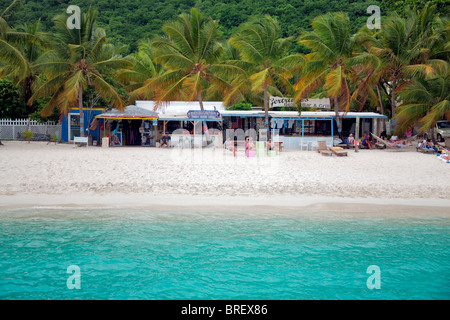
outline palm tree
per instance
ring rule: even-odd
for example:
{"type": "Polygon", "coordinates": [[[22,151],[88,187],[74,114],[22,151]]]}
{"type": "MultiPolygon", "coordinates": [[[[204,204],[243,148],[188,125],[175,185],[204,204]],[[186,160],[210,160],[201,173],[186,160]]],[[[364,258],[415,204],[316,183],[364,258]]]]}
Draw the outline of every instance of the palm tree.
{"type": "Polygon", "coordinates": [[[440,28],[433,28],[437,20],[434,15],[435,7],[427,5],[421,12],[406,9],[408,18],[404,19],[396,15],[386,18],[382,25],[382,30],[376,34],[376,39],[371,46],[371,52],[376,55],[381,59],[383,66],[380,81],[382,85],[380,86],[389,98],[392,110],[392,117],[394,118],[396,114],[396,109],[399,104],[397,95],[400,90],[402,85],[407,85],[411,79],[420,74],[432,74],[438,65],[442,65],[443,61],[439,59],[448,54],[448,45],[445,50],[441,45],[443,36],[446,32],[442,22],[440,28]]]}
{"type": "MultiPolygon", "coordinates": [[[[363,104],[368,96],[380,108],[380,112],[384,115],[384,107],[382,93],[386,94],[391,105],[391,113],[395,116],[398,103],[397,96],[403,86],[408,85],[414,77],[432,74],[437,68],[441,68],[449,59],[449,49],[448,45],[449,35],[449,25],[447,19],[435,18],[433,6],[426,5],[422,12],[416,12],[406,9],[409,20],[402,19],[397,16],[389,17],[383,25],[383,30],[375,32],[363,27],[356,35],[357,41],[360,46],[356,51],[352,60],[356,67],[362,71],[363,76],[358,82],[358,87],[351,98],[359,97],[363,104]]],[[[383,130],[386,130],[386,125],[383,119],[383,130]]]]}
{"type": "Polygon", "coordinates": [[[300,79],[295,85],[296,93],[293,101],[298,101],[303,98],[307,98],[312,94],[316,92],[323,96],[327,96],[333,99],[339,136],[342,138],[342,122],[339,112],[348,111],[351,101],[351,95],[349,87],[350,83],[356,81],[355,72],[352,66],[351,60],[355,43],[354,37],[351,33],[348,16],[343,13],[329,13],[315,18],[312,22],[313,31],[309,31],[302,34],[299,38],[299,43],[311,50],[312,52],[306,55],[304,65],[300,79]]]}
{"type": "MultiPolygon", "coordinates": [[[[369,101],[371,105],[377,105],[381,114],[384,115],[385,111],[381,86],[383,78],[386,77],[386,68],[385,61],[379,58],[373,51],[374,44],[377,42],[376,35],[376,31],[367,29],[367,26],[363,26],[355,35],[355,39],[356,45],[353,56],[349,61],[356,74],[356,87],[353,91],[352,98],[352,102],[358,106],[356,108],[359,112],[363,110],[367,101],[369,101]]],[[[384,118],[382,130],[386,131],[386,122],[384,118]]]]}
{"type": "Polygon", "coordinates": [[[419,123],[421,124],[420,131],[425,132],[429,130],[434,143],[436,143],[433,130],[437,121],[446,118],[450,121],[450,79],[449,66],[448,64],[443,68],[437,71],[437,73],[423,78],[417,78],[412,82],[407,85],[400,91],[400,95],[403,101],[396,116],[398,123],[397,130],[402,132],[410,128],[419,123]]]}
{"type": "MultiPolygon", "coordinates": [[[[4,63],[0,65],[0,74],[8,78],[21,88],[21,97],[25,103],[27,116],[34,112],[34,106],[28,102],[32,95],[34,83],[38,80],[38,72],[32,68],[32,65],[42,53],[49,45],[48,39],[49,35],[40,31],[41,26],[40,21],[30,24],[26,23],[19,26],[15,29],[11,29],[3,18],[0,17],[0,55],[3,59],[4,63]]],[[[28,117],[27,131],[29,128],[29,122],[30,118],[28,117]]],[[[14,2],[10,7],[18,2],[14,2]]]]}
{"type": "Polygon", "coordinates": [[[20,81],[23,92],[23,98],[27,106],[27,113],[30,114],[34,112],[34,106],[28,103],[29,99],[32,97],[35,84],[39,79],[39,72],[33,68],[33,65],[46,49],[50,48],[49,34],[40,31],[41,27],[40,21],[30,24],[26,23],[17,27],[18,31],[22,32],[34,37],[33,41],[29,41],[23,44],[20,49],[28,64],[29,73],[20,81]]]}
{"type": "Polygon", "coordinates": [[[34,94],[31,98],[31,102],[37,98],[51,96],[50,100],[40,113],[44,116],[50,115],[54,108],[58,107],[61,112],[66,114],[71,107],[78,104],[80,115],[80,135],[84,137],[83,91],[91,85],[102,98],[120,110],[124,109],[124,103],[116,89],[104,79],[104,75],[122,68],[131,67],[131,63],[127,60],[119,57],[111,56],[109,48],[105,46],[106,38],[104,31],[95,27],[97,12],[92,9],[82,15],[81,29],[68,29],[66,25],[66,16],[57,16],[54,20],[58,33],[55,40],[54,49],[47,52],[39,58],[34,67],[46,76],[47,80],[34,94]]]}
{"type": "Polygon", "coordinates": [[[203,101],[211,88],[224,92],[231,87],[224,78],[244,71],[240,68],[231,64],[222,63],[220,60],[223,50],[219,42],[218,24],[210,18],[205,18],[198,9],[192,8],[189,14],[181,14],[175,22],[166,23],[162,28],[165,35],[155,38],[151,41],[152,55],[155,61],[163,66],[166,71],[162,74],[146,81],[143,86],[132,93],[132,99],[141,98],[147,99],[154,97],[157,102],[157,108],[162,103],[175,100],[199,101],[200,110],[204,110],[203,101]]]}
{"type": "Polygon", "coordinates": [[[230,38],[230,42],[238,51],[250,78],[241,78],[240,81],[235,81],[235,91],[239,90],[250,91],[254,94],[263,94],[263,104],[265,112],[265,123],[268,128],[269,92],[276,94],[285,95],[292,92],[292,86],[289,80],[292,76],[288,66],[290,61],[286,54],[292,42],[292,38],[282,38],[281,30],[280,26],[276,20],[267,14],[261,19],[251,21],[242,25],[237,33],[230,38]]]}
{"type": "Polygon", "coordinates": [[[130,69],[119,70],[117,76],[116,75],[117,80],[125,84],[124,90],[125,89],[130,92],[131,92],[140,88],[143,87],[146,81],[155,77],[162,74],[164,70],[161,65],[157,64],[154,60],[151,50],[151,45],[150,41],[146,40],[147,41],[141,41],[138,46],[138,52],[130,55],[125,58],[128,59],[132,62],[134,68],[130,69]]]}
{"type": "Polygon", "coordinates": [[[45,36],[37,30],[39,30],[40,23],[38,22],[32,25],[26,25],[21,27],[22,30],[13,30],[4,19],[0,16],[0,57],[2,61],[0,65],[0,75],[8,77],[17,85],[32,74],[31,67],[31,63],[37,58],[39,50],[46,47],[45,36]]]}

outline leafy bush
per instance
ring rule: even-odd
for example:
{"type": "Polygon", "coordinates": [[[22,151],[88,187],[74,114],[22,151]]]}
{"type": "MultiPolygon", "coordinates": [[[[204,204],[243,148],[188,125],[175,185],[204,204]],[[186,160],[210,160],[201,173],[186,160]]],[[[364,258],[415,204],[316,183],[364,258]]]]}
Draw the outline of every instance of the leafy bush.
{"type": "Polygon", "coordinates": [[[252,104],[250,103],[239,103],[230,106],[225,109],[230,110],[251,110],[252,106],[252,104]]]}
{"type": "Polygon", "coordinates": [[[30,140],[34,137],[34,133],[29,130],[28,130],[24,132],[22,132],[22,137],[28,141],[29,144],[30,142],[30,140]]]}

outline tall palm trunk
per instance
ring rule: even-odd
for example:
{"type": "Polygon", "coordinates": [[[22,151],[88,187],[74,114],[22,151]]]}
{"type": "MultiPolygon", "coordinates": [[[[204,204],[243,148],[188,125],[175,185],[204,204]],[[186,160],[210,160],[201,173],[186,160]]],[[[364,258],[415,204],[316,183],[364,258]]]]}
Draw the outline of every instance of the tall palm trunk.
{"type": "Polygon", "coordinates": [[[431,126],[430,131],[431,140],[434,146],[435,144],[436,146],[437,142],[435,138],[434,131],[434,127],[432,127],[431,126]]]}
{"type": "Polygon", "coordinates": [[[265,119],[266,127],[268,128],[269,121],[268,120],[268,92],[267,85],[265,82],[264,87],[264,103],[265,119]]]}
{"type": "Polygon", "coordinates": [[[83,95],[82,88],[80,88],[79,91],[78,95],[78,99],[80,118],[79,127],[80,125],[80,137],[85,137],[84,126],[84,120],[83,101],[83,95]]]}
{"type": "MultiPolygon", "coordinates": [[[[205,128],[204,133],[205,131],[205,135],[207,146],[210,146],[212,142],[211,139],[208,128],[207,123],[207,121],[204,122],[204,125],[202,120],[202,131],[204,127],[205,128]]],[[[204,107],[202,98],[202,94],[203,93],[199,92],[198,97],[198,99],[200,107],[201,110],[204,111],[204,107]]]]}
{"type": "Polygon", "coordinates": [[[33,104],[30,104],[29,101],[33,94],[32,93],[33,74],[32,76],[32,74],[28,76],[23,80],[24,100],[26,103],[26,112],[28,116],[27,122],[27,126],[26,131],[29,131],[30,127],[30,114],[33,113],[33,104]]]}
{"type": "Polygon", "coordinates": [[[267,131],[267,139],[272,138],[273,138],[271,135],[269,121],[269,116],[268,112],[269,106],[268,92],[267,85],[268,84],[264,83],[264,103],[265,121],[265,127],[267,131]]]}
{"type": "MultiPolygon", "coordinates": [[[[377,83],[376,87],[379,101],[380,107],[380,112],[383,116],[384,114],[384,106],[382,100],[381,91],[379,85],[379,83],[377,83]]],[[[382,131],[386,131],[386,121],[383,117],[382,121],[383,125],[382,127],[382,131]]]]}
{"type": "Polygon", "coordinates": [[[335,118],[338,130],[338,134],[340,139],[343,140],[342,129],[342,120],[339,114],[339,108],[337,96],[336,97],[335,95],[334,100],[335,118]]]}
{"type": "Polygon", "coordinates": [[[396,74],[394,74],[393,81],[392,80],[391,96],[391,100],[392,116],[391,114],[393,120],[394,116],[395,118],[396,112],[396,89],[397,81],[396,74]]]}

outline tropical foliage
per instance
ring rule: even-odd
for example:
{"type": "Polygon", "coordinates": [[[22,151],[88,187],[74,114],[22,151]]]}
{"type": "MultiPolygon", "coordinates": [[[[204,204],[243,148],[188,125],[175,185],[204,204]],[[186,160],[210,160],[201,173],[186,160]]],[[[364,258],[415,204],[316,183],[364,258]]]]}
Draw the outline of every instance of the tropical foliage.
{"type": "Polygon", "coordinates": [[[25,108],[25,104],[21,101],[19,92],[19,88],[10,81],[6,79],[0,79],[0,118],[8,118],[12,119],[19,118],[26,118],[27,116],[25,108]]]}
{"type": "Polygon", "coordinates": [[[398,122],[398,128],[401,130],[406,130],[418,123],[421,125],[420,130],[423,132],[430,130],[432,139],[434,139],[434,135],[432,131],[437,121],[445,118],[450,119],[450,74],[447,66],[440,70],[437,70],[435,74],[431,74],[424,77],[415,78],[412,82],[408,83],[400,93],[403,103],[400,107],[396,118],[398,122]]]}
{"type": "MultiPolygon", "coordinates": [[[[98,25],[105,30],[110,40],[117,45],[124,44],[128,46],[128,53],[137,52],[139,41],[163,34],[162,27],[166,22],[175,20],[180,14],[188,12],[194,6],[207,16],[219,22],[219,28],[226,38],[230,37],[241,24],[253,18],[269,14],[278,20],[284,37],[297,36],[310,25],[312,18],[327,12],[345,11],[349,16],[353,30],[357,30],[367,20],[366,9],[370,4],[381,5],[380,0],[280,0],[273,1],[263,0],[256,1],[250,0],[138,0],[117,1],[103,0],[88,0],[66,1],[45,0],[33,1],[18,0],[18,4],[15,9],[10,11],[8,18],[11,25],[17,25],[27,21],[33,22],[40,19],[44,29],[51,33],[55,32],[52,18],[57,15],[65,12],[69,4],[77,5],[84,11],[91,7],[102,13],[98,18],[98,25]]],[[[0,10],[9,6],[12,0],[0,0],[0,10]]],[[[388,5],[386,12],[391,11],[392,5],[388,5]]]]}
{"type": "MultiPolygon", "coordinates": [[[[69,30],[66,25],[67,14],[54,14],[64,12],[67,5],[49,0],[31,2],[0,0],[0,39],[0,77],[6,80],[1,86],[15,86],[13,90],[1,92],[16,93],[20,106],[28,105],[27,116],[40,110],[42,116],[51,114],[55,109],[64,114],[69,108],[98,105],[121,108],[137,99],[153,99],[162,103],[173,100],[196,100],[201,104],[205,100],[222,100],[227,105],[258,105],[267,111],[269,95],[290,96],[297,101],[309,97],[330,97],[337,115],[350,111],[376,110],[396,120],[398,133],[419,123],[424,132],[432,127],[438,119],[450,117],[448,110],[448,77],[450,24],[446,7],[438,0],[432,5],[413,0],[395,1],[341,1],[212,1],[206,0],[117,2],[97,1],[93,7],[102,9],[100,16],[95,9],[87,9],[89,1],[78,1],[83,12],[80,29],[69,30]],[[398,10],[382,17],[381,30],[370,30],[364,25],[368,17],[366,10],[370,4],[381,4],[383,12],[393,8],[398,10]],[[410,8],[398,7],[399,3],[408,4],[410,8]]],[[[339,133],[342,123],[337,116],[339,133]]]]}
{"type": "Polygon", "coordinates": [[[309,97],[316,92],[326,96],[333,100],[338,128],[338,133],[342,132],[342,123],[340,120],[340,111],[348,112],[350,106],[351,94],[349,86],[354,76],[355,70],[351,67],[350,60],[353,54],[355,41],[350,29],[348,17],[342,13],[330,14],[332,13],[316,17],[312,23],[313,31],[306,32],[299,37],[299,42],[312,51],[305,56],[304,68],[300,79],[295,86],[297,92],[294,101],[300,101],[300,99],[309,97]]]}
{"type": "Polygon", "coordinates": [[[59,31],[54,41],[53,49],[44,53],[33,67],[43,74],[47,81],[39,87],[30,99],[31,102],[37,98],[50,96],[51,98],[42,111],[42,115],[50,115],[55,108],[59,108],[60,111],[67,114],[68,110],[78,104],[80,111],[80,134],[84,137],[83,100],[83,91],[91,87],[101,96],[113,106],[120,110],[124,109],[124,102],[115,88],[105,80],[104,75],[121,68],[130,67],[131,63],[127,60],[115,56],[113,50],[105,44],[106,38],[104,31],[95,27],[96,11],[90,10],[82,16],[80,29],[67,29],[65,16],[57,16],[54,21],[59,31]]]}
{"type": "Polygon", "coordinates": [[[166,71],[146,81],[143,86],[133,92],[133,97],[146,99],[153,98],[160,102],[165,102],[175,100],[199,101],[201,110],[203,110],[203,98],[219,93],[224,94],[230,87],[225,78],[245,71],[237,66],[220,61],[223,50],[218,40],[217,23],[210,18],[205,18],[198,9],[192,8],[189,14],[181,14],[176,22],[171,22],[164,25],[163,30],[166,36],[156,37],[151,43],[155,61],[163,66],[166,71]]]}
{"type": "Polygon", "coordinates": [[[244,64],[243,65],[249,74],[249,78],[241,78],[235,82],[232,92],[250,92],[257,95],[262,93],[266,124],[268,125],[269,94],[276,95],[285,95],[292,92],[292,87],[289,79],[293,76],[284,62],[290,58],[286,54],[292,39],[288,38],[282,38],[280,26],[276,20],[267,14],[261,20],[254,20],[244,24],[233,37],[229,40],[233,47],[237,49],[244,64]]]}

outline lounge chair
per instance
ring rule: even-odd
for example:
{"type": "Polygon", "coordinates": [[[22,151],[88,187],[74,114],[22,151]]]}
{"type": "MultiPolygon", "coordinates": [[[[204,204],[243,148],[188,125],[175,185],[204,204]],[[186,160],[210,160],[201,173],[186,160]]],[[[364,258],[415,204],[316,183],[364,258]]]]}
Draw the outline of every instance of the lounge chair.
{"type": "Polygon", "coordinates": [[[331,152],[332,152],[337,156],[347,156],[347,151],[344,151],[344,149],[340,147],[332,147],[330,148],[331,152]]]}
{"type": "Polygon", "coordinates": [[[446,163],[450,163],[450,160],[444,159],[443,156],[448,156],[445,154],[446,155],[442,155],[438,154],[437,156],[438,158],[446,163]]]}
{"type": "Polygon", "coordinates": [[[432,152],[434,155],[435,151],[433,148],[424,147],[416,147],[416,151],[425,153],[432,152]]]}
{"type": "Polygon", "coordinates": [[[331,156],[332,154],[330,150],[329,150],[327,146],[326,141],[317,141],[318,145],[317,152],[320,153],[324,156],[331,156]]]}
{"type": "Polygon", "coordinates": [[[381,146],[382,145],[386,146],[384,147],[394,148],[395,146],[395,144],[388,141],[384,140],[377,136],[372,133],[370,133],[377,141],[378,146],[377,147],[381,146]]]}
{"type": "Polygon", "coordinates": [[[323,141],[321,140],[317,142],[318,144],[317,152],[319,153],[324,150],[328,150],[326,143],[326,141],[323,141]]]}

